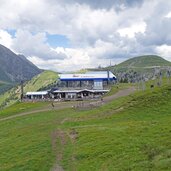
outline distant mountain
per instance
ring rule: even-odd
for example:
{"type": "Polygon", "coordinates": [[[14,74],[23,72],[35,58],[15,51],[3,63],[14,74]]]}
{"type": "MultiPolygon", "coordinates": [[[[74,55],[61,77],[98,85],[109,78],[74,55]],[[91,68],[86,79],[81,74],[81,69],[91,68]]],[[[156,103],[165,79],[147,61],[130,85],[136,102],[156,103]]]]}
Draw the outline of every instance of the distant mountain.
{"type": "Polygon", "coordinates": [[[125,79],[123,80],[127,80],[130,82],[135,81],[138,76],[139,78],[143,76],[143,79],[147,80],[154,79],[157,77],[155,76],[161,72],[163,73],[161,74],[166,76],[167,71],[170,70],[171,72],[171,62],[168,61],[159,56],[153,55],[148,55],[144,56],[140,56],[129,59],[117,65],[113,66],[106,67],[105,70],[107,69],[112,71],[118,78],[119,81],[125,79]]]}
{"type": "Polygon", "coordinates": [[[119,68],[117,69],[122,68],[151,68],[160,67],[167,66],[171,66],[171,62],[168,61],[159,56],[153,55],[148,55],[144,56],[140,56],[129,59],[113,67],[114,68],[119,68]]]}
{"type": "Polygon", "coordinates": [[[0,45],[0,81],[9,82],[14,83],[19,82],[22,80],[29,80],[36,75],[42,72],[41,71],[41,70],[29,61],[22,55],[18,55],[13,52],[9,49],[5,47],[2,45],[0,45]]]}
{"type": "MultiPolygon", "coordinates": [[[[129,81],[127,82],[132,82],[132,80],[133,78],[138,77],[142,77],[142,75],[145,80],[155,79],[157,74],[161,73],[166,76],[166,74],[168,70],[171,72],[171,62],[168,61],[159,56],[155,55],[147,55],[143,56],[139,56],[131,58],[119,64],[113,66],[94,68],[88,68],[84,70],[89,71],[104,71],[109,70],[114,73],[117,77],[118,81],[123,80],[123,79],[129,81]]],[[[134,78],[134,81],[133,82],[136,80],[134,78]]],[[[82,71],[81,69],[80,73],[82,71]]]]}
{"type": "Polygon", "coordinates": [[[98,71],[109,70],[117,72],[120,72],[132,70],[137,70],[137,71],[153,69],[158,68],[171,68],[171,62],[168,61],[159,56],[155,55],[147,55],[143,56],[139,56],[131,58],[119,64],[112,66],[105,67],[93,68],[88,68],[77,71],[76,73],[80,73],[88,71],[98,71]]]}
{"type": "Polygon", "coordinates": [[[140,71],[146,71],[158,68],[170,68],[171,66],[171,62],[168,61],[159,56],[155,55],[146,55],[144,56],[140,56],[131,58],[117,65],[113,66],[111,66],[103,68],[104,69],[108,69],[117,72],[125,72],[129,70],[140,71]]]}
{"type": "Polygon", "coordinates": [[[14,86],[15,84],[7,82],[1,81],[0,82],[0,94],[4,93],[6,91],[14,86]]]}

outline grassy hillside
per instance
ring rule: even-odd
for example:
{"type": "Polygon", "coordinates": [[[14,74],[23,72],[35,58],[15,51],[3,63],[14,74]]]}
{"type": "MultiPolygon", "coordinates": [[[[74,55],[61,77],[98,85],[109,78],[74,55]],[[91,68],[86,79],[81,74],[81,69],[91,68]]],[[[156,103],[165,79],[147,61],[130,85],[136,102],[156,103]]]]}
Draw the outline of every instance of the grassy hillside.
{"type": "Polygon", "coordinates": [[[84,70],[91,71],[98,71],[109,70],[112,72],[119,78],[124,76],[124,74],[128,74],[127,77],[131,77],[131,73],[132,74],[135,72],[142,75],[146,75],[147,78],[150,77],[149,80],[155,72],[162,71],[165,75],[166,73],[166,71],[171,70],[171,62],[168,61],[159,56],[153,55],[146,55],[144,56],[140,56],[132,58],[129,59],[121,63],[114,66],[103,67],[97,68],[92,68],[86,69],[84,70]]]}
{"type": "MultiPolygon", "coordinates": [[[[45,71],[40,74],[34,77],[33,78],[33,79],[29,81],[24,84],[24,93],[28,92],[29,91],[37,91],[45,87],[47,87],[55,82],[56,82],[58,75],[56,72],[50,71],[45,71]]],[[[20,86],[16,86],[5,93],[1,95],[0,96],[0,107],[4,107],[4,106],[13,104],[14,103],[18,100],[19,100],[21,92],[20,86]]]]}
{"type": "Polygon", "coordinates": [[[131,68],[144,68],[160,66],[162,67],[163,66],[171,66],[171,62],[170,62],[166,60],[161,57],[153,55],[149,55],[147,56],[143,56],[135,57],[125,61],[126,62],[122,62],[122,63],[117,65],[116,67],[119,68],[126,68],[124,67],[131,68]]]}
{"type": "Polygon", "coordinates": [[[14,84],[7,82],[0,81],[0,94],[1,94],[8,90],[14,86],[14,84]]]}
{"type": "Polygon", "coordinates": [[[160,68],[161,70],[165,70],[169,68],[171,68],[171,62],[168,61],[159,56],[153,55],[148,55],[144,56],[140,56],[129,59],[117,65],[105,68],[106,69],[108,69],[116,73],[125,72],[134,71],[140,73],[150,73],[154,72],[155,67],[156,68],[160,68]]]}
{"type": "MultiPolygon", "coordinates": [[[[90,171],[91,170],[112,170],[121,171],[126,170],[145,171],[143,170],[160,171],[170,171],[171,169],[171,121],[171,91],[170,86],[165,86],[149,90],[138,92],[130,96],[118,99],[97,109],[82,111],[73,109],[53,110],[49,112],[44,112],[21,117],[5,121],[0,121],[0,138],[0,150],[0,162],[1,160],[0,170],[50,170],[56,162],[61,165],[66,170],[90,171]]],[[[4,111],[3,117],[6,115],[4,111]]]]}
{"type": "Polygon", "coordinates": [[[107,70],[107,69],[113,72],[117,77],[119,81],[123,80],[128,80],[130,81],[134,79],[135,82],[135,77],[140,76],[138,77],[143,76],[144,79],[147,80],[155,79],[157,74],[158,74],[158,76],[160,71],[165,78],[166,76],[168,71],[171,71],[171,62],[168,61],[159,56],[153,55],[148,55],[144,56],[141,56],[132,58],[121,63],[117,65],[104,68],[102,69],[107,70]]]}
{"type": "Polygon", "coordinates": [[[30,91],[36,91],[53,83],[57,81],[58,75],[56,72],[50,71],[44,71],[44,72],[34,77],[32,80],[28,81],[24,87],[25,92],[30,91]]]}

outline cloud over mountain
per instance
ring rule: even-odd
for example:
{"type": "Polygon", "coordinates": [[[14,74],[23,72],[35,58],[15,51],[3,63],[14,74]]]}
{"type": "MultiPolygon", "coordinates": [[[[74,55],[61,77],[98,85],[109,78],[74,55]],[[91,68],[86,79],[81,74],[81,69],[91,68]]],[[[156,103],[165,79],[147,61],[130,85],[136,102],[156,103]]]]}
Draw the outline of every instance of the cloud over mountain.
{"type": "Polygon", "coordinates": [[[0,42],[8,47],[12,48],[13,51],[24,54],[34,63],[43,68],[47,68],[57,70],[63,70],[78,69],[84,67],[90,67],[98,65],[105,65],[109,64],[110,60],[114,63],[121,61],[125,58],[145,54],[159,54],[171,60],[168,53],[164,52],[167,45],[167,52],[170,52],[171,36],[170,37],[171,23],[171,2],[166,0],[158,0],[154,1],[142,0],[125,0],[121,1],[117,0],[103,0],[97,1],[83,0],[66,0],[62,1],[58,0],[39,0],[35,1],[9,0],[8,2],[4,0],[0,0],[1,4],[0,11],[0,42]],[[57,46],[51,46],[47,34],[52,35],[63,35],[69,41],[69,47],[64,45],[63,47],[57,46]]]}

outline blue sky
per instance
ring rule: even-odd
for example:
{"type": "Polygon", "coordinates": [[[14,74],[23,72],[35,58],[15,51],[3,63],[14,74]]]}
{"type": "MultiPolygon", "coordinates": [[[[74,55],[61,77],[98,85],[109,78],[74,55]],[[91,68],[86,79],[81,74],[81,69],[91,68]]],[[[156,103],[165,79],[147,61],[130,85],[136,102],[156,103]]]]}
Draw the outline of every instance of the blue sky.
{"type": "Polygon", "coordinates": [[[68,38],[64,35],[54,34],[52,35],[47,33],[46,37],[47,35],[47,41],[50,46],[54,48],[56,47],[60,47],[69,48],[70,46],[69,39],[66,39],[68,38]]]}
{"type": "Polygon", "coordinates": [[[6,30],[14,39],[16,32],[16,30],[12,29],[6,29],[6,30]]]}
{"type": "Polygon", "coordinates": [[[161,56],[168,60],[171,60],[171,38],[170,34],[171,26],[171,1],[165,0],[111,0],[62,0],[35,0],[37,1],[29,0],[1,0],[0,13],[0,43],[17,53],[23,54],[32,62],[39,67],[45,69],[49,69],[57,71],[67,71],[76,70],[89,67],[107,66],[109,63],[116,64],[132,57],[140,55],[152,54],[156,54],[161,56]]]}
{"type": "MultiPolygon", "coordinates": [[[[46,36],[47,40],[46,40],[49,45],[54,48],[57,47],[62,47],[66,48],[70,47],[69,43],[69,39],[66,39],[68,38],[64,35],[56,34],[50,34],[46,33],[46,36]]],[[[6,30],[12,37],[13,38],[14,38],[16,33],[16,30],[12,29],[8,29],[6,30]]],[[[31,34],[35,34],[37,33],[33,33],[31,34]]]]}

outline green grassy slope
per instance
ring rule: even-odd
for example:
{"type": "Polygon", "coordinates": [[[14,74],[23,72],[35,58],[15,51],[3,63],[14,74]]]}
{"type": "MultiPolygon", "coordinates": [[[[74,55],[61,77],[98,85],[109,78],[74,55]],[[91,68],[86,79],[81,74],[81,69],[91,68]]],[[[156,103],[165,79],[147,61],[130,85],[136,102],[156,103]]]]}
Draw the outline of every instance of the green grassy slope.
{"type": "Polygon", "coordinates": [[[25,92],[30,91],[36,91],[53,83],[57,81],[58,75],[56,72],[50,71],[44,71],[44,72],[34,77],[32,80],[28,81],[24,87],[25,92]]]}
{"type": "MultiPolygon", "coordinates": [[[[47,87],[47,86],[52,84],[57,80],[58,74],[56,72],[50,71],[45,71],[40,74],[34,77],[33,78],[33,79],[29,81],[24,84],[24,91],[25,93],[29,91],[37,91],[43,88],[43,87],[47,87]]],[[[14,104],[18,99],[19,101],[20,95],[20,86],[16,86],[5,93],[1,95],[0,96],[0,107],[5,107],[3,106],[14,104]]]]}
{"type": "Polygon", "coordinates": [[[26,102],[24,103],[18,102],[12,105],[7,108],[6,108],[1,111],[0,112],[0,119],[3,118],[17,114],[21,114],[20,113],[32,111],[36,109],[37,111],[37,109],[41,109],[46,107],[51,103],[49,102],[26,102]]]}
{"type": "Polygon", "coordinates": [[[146,55],[148,56],[143,56],[135,57],[125,61],[126,62],[122,62],[122,63],[117,65],[117,68],[121,68],[128,67],[132,68],[137,67],[141,68],[144,67],[162,66],[171,66],[171,62],[170,62],[166,60],[161,57],[154,55],[146,55]]]}
{"type": "Polygon", "coordinates": [[[104,68],[102,69],[108,69],[112,71],[117,73],[118,72],[127,72],[131,70],[138,72],[141,72],[148,73],[152,72],[154,68],[159,67],[167,69],[169,67],[171,67],[171,62],[168,61],[159,56],[153,55],[146,55],[144,56],[140,56],[129,59],[117,65],[104,68]]]}
{"type": "Polygon", "coordinates": [[[169,86],[158,88],[151,90],[147,90],[143,92],[139,92],[127,97],[121,98],[99,108],[91,110],[81,111],[70,109],[39,113],[6,121],[1,121],[0,126],[0,170],[50,170],[57,159],[65,170],[76,170],[80,171],[99,170],[109,170],[113,171],[134,170],[142,171],[146,170],[157,171],[171,171],[171,146],[170,142],[171,138],[171,95],[169,86]],[[123,109],[118,111],[117,109],[123,109]]]}
{"type": "Polygon", "coordinates": [[[115,73],[116,74],[122,72],[127,72],[132,71],[144,73],[148,73],[154,72],[154,68],[159,68],[163,70],[165,70],[171,67],[171,62],[170,62],[159,56],[155,55],[143,55],[145,56],[140,56],[131,58],[121,63],[114,66],[111,66],[99,68],[92,68],[86,69],[84,70],[92,71],[96,71],[109,70],[115,73]]]}

